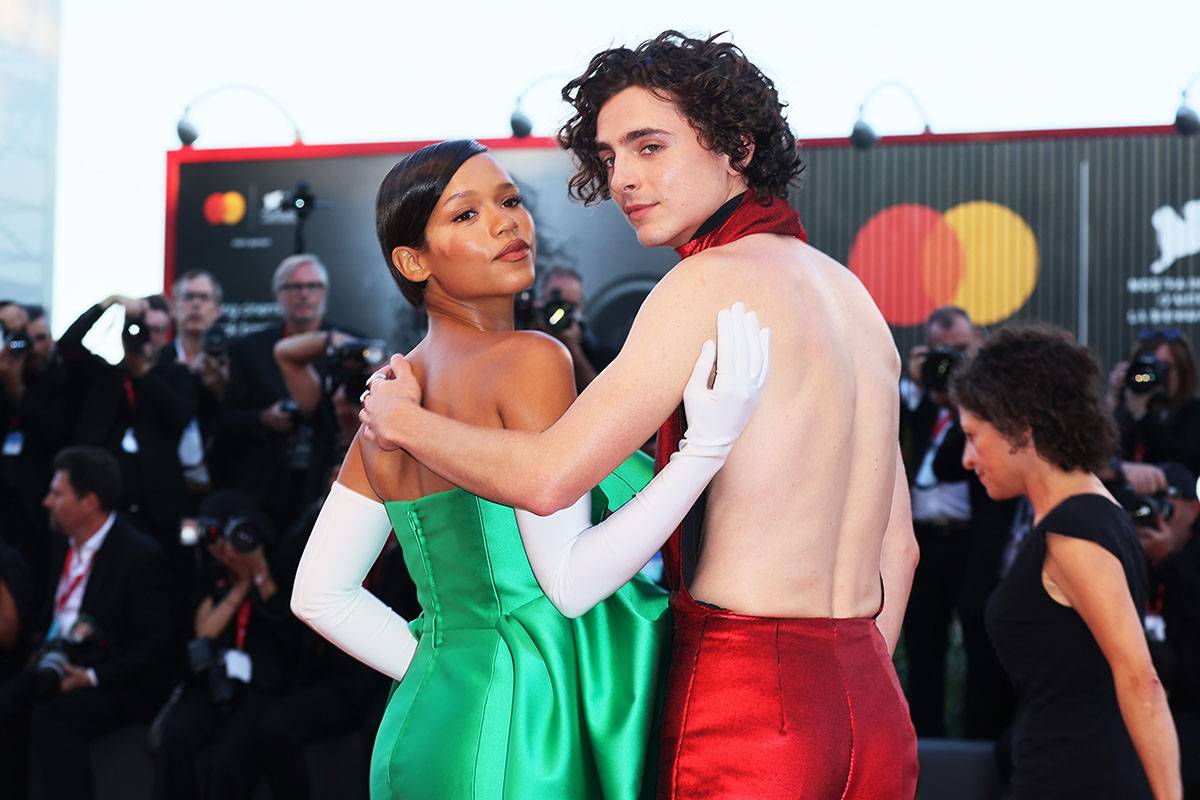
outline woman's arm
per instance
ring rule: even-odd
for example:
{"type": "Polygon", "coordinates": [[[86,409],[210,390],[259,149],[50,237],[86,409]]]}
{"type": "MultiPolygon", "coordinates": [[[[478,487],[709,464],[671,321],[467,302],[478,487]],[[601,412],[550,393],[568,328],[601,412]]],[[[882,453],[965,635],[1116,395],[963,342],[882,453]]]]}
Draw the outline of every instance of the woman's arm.
{"type": "Polygon", "coordinates": [[[707,387],[717,349],[712,341],[705,342],[683,395],[689,426],[686,436],[664,469],[640,492],[614,514],[592,527],[590,493],[568,508],[545,517],[518,509],[516,515],[524,546],[532,568],[545,594],[564,615],[577,618],[623,585],[652,557],[675,529],[722,466],[757,405],[769,366],[769,331],[760,331],[753,313],[734,324],[728,311],[722,312],[718,322],[718,339],[722,346],[740,354],[739,358],[724,362],[711,390],[707,387]]]}
{"type": "Polygon", "coordinates": [[[218,603],[207,597],[202,600],[196,611],[194,624],[196,637],[215,639],[219,637],[233,618],[241,604],[248,596],[250,585],[249,580],[240,580],[234,584],[228,594],[218,603]]]}
{"type": "Polygon", "coordinates": [[[325,638],[361,662],[397,680],[402,679],[415,652],[417,643],[405,620],[362,586],[363,582],[392,531],[392,525],[383,504],[371,489],[362,464],[361,446],[356,438],[348,453],[339,478],[333,485],[310,535],[297,569],[291,601],[292,612],[325,638]]]}
{"type": "Polygon", "coordinates": [[[1087,625],[1110,666],[1121,713],[1157,800],[1182,798],[1178,739],[1165,694],[1151,659],[1140,620],[1128,587],[1121,562],[1096,542],[1052,533],[1047,535],[1046,572],[1087,625]]]}
{"type": "Polygon", "coordinates": [[[403,448],[424,465],[456,485],[494,501],[548,515],[573,503],[646,441],[679,404],[696,356],[704,340],[713,338],[716,315],[743,291],[737,279],[740,262],[715,250],[689,258],[668,273],[643,304],[620,355],[587,388],[559,420],[542,432],[485,429],[456,422],[418,407],[419,391],[405,360],[394,355],[391,366],[398,379],[373,382],[360,418],[367,427],[368,437],[385,449],[403,448]]]}

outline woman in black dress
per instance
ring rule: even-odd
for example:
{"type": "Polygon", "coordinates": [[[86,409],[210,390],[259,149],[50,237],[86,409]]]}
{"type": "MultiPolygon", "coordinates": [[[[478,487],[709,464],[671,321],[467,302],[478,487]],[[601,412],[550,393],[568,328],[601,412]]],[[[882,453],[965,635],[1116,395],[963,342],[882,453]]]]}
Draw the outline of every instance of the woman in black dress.
{"type": "Polygon", "coordinates": [[[974,470],[993,500],[1027,495],[1034,509],[1035,525],[989,603],[985,620],[996,650],[1016,689],[1018,706],[1013,732],[1013,773],[1008,798],[1174,799],[1182,796],[1177,738],[1165,695],[1150,658],[1141,623],[1146,600],[1144,566],[1136,534],[1127,513],[1113,500],[1093,471],[1115,450],[1115,430],[1101,393],[1102,374],[1095,358],[1064,331],[1044,326],[998,330],[956,379],[954,389],[967,442],[963,465],[974,470]]]}

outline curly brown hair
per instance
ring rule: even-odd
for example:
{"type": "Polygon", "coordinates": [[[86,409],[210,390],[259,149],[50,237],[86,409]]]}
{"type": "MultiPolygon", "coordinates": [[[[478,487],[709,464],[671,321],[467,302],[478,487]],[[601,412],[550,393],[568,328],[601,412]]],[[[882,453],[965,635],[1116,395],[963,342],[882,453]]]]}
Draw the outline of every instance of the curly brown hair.
{"type": "Polygon", "coordinates": [[[604,103],[628,87],[641,87],[674,104],[698,133],[701,144],[712,152],[727,155],[760,200],[786,196],[789,185],[799,179],[805,168],[783,113],[786,104],[780,102],[774,84],[733,43],[716,41],[723,33],[703,40],[690,38],[672,29],[632,49],[621,47],[606,50],[594,56],[583,74],[566,84],[561,95],[576,111],[558,132],[558,142],[575,156],[577,171],[569,181],[569,194],[587,204],[610,197],[606,169],[598,154],[596,143],[597,118],[604,103]]]}
{"type": "Polygon", "coordinates": [[[1015,447],[1026,445],[1025,431],[1031,431],[1034,446],[1040,456],[1065,471],[1098,469],[1115,453],[1117,438],[1115,423],[1106,407],[1103,391],[1104,374],[1095,356],[1064,329],[1043,325],[1029,325],[1001,329],[991,334],[975,357],[953,377],[952,391],[956,404],[989,423],[1015,447]]]}

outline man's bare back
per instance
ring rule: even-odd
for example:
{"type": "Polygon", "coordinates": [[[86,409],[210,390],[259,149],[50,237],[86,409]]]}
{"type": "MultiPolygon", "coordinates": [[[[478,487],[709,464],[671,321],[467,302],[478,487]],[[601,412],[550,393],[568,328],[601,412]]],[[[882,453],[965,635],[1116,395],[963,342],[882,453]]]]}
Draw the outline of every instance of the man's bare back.
{"type": "Polygon", "coordinates": [[[857,617],[873,615],[880,607],[880,555],[891,512],[896,475],[899,358],[885,322],[860,282],[846,268],[799,240],[763,235],[748,237],[708,253],[736,264],[738,295],[772,330],[773,367],[761,405],[710,489],[699,564],[690,589],[695,598],[735,611],[761,616],[800,617],[857,617]]]}

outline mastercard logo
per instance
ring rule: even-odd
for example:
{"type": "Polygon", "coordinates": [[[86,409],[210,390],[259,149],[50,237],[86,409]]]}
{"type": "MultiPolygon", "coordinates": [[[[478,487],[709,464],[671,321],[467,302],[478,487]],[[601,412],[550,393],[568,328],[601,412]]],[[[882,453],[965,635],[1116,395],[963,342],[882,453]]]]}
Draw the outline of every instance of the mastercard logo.
{"type": "Polygon", "coordinates": [[[210,225],[234,225],[238,223],[245,217],[246,203],[245,197],[240,193],[235,191],[211,193],[205,200],[203,207],[203,215],[210,225]]]}
{"type": "Polygon", "coordinates": [[[995,324],[1013,315],[1030,298],[1038,279],[1038,250],[1036,236],[1022,217],[1006,207],[990,201],[973,201],[956,206],[943,213],[921,204],[900,204],[886,208],[869,219],[858,232],[849,252],[848,264],[873,297],[887,321],[894,325],[922,324],[930,312],[941,305],[954,305],[965,309],[977,324],[995,324]]]}

